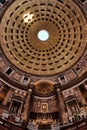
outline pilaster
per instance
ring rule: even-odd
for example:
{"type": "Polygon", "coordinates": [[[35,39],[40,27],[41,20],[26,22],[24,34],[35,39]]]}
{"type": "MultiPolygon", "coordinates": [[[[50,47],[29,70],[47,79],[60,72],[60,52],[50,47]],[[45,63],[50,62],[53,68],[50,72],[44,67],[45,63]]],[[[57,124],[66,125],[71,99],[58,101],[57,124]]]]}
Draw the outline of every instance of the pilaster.
{"type": "Polygon", "coordinates": [[[67,123],[68,121],[67,117],[66,116],[65,104],[64,101],[62,93],[60,89],[58,88],[57,87],[57,92],[58,100],[60,108],[60,114],[61,116],[60,123],[67,123]]]}
{"type": "Polygon", "coordinates": [[[2,104],[2,106],[6,106],[9,98],[11,95],[12,91],[11,87],[8,91],[6,96],[2,104]]]}
{"type": "Polygon", "coordinates": [[[26,100],[24,106],[23,119],[23,120],[27,120],[28,118],[28,113],[30,105],[30,101],[32,90],[33,89],[29,89],[27,95],[26,100]]]}

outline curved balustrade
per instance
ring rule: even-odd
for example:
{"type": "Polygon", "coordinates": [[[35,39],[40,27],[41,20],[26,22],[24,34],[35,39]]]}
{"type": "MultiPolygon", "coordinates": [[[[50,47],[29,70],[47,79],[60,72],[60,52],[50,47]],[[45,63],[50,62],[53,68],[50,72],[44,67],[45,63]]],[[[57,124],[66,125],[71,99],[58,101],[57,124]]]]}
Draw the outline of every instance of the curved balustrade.
{"type": "MultiPolygon", "coordinates": [[[[38,125],[32,124],[32,127],[29,126],[31,125],[29,125],[25,127],[25,124],[24,126],[14,123],[10,121],[5,120],[1,118],[0,119],[0,130],[34,130],[35,129],[36,130],[37,127],[37,130],[39,129],[38,125]]],[[[73,123],[62,125],[60,126],[56,124],[56,130],[87,130],[87,117],[86,119],[80,120],[73,123]]],[[[53,130],[54,127],[51,127],[50,130],[53,130]]]]}

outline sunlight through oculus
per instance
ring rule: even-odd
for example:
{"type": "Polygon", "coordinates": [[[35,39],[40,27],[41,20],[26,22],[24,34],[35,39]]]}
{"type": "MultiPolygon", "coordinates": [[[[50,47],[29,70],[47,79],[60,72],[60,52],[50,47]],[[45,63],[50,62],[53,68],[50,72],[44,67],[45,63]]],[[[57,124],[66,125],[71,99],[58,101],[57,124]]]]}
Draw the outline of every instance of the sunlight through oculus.
{"type": "Polygon", "coordinates": [[[48,40],[49,36],[49,32],[46,30],[41,30],[37,33],[39,34],[37,35],[39,40],[44,41],[48,40]]]}

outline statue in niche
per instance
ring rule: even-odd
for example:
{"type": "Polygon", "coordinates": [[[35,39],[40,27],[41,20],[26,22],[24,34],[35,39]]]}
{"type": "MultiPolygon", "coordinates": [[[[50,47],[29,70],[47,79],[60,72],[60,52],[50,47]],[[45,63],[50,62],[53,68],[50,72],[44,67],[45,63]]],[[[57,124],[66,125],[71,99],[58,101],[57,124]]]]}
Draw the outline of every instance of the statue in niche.
{"type": "Polygon", "coordinates": [[[18,110],[18,107],[16,105],[13,110],[13,113],[16,114],[17,114],[18,110]]]}
{"type": "Polygon", "coordinates": [[[11,109],[11,113],[15,115],[17,115],[20,107],[20,103],[16,101],[13,101],[11,109]]]}
{"type": "Polygon", "coordinates": [[[75,106],[72,106],[71,109],[72,113],[74,114],[78,113],[77,112],[75,108],[75,106]]]}
{"type": "Polygon", "coordinates": [[[74,115],[75,115],[79,113],[78,103],[77,103],[76,99],[71,99],[71,101],[67,102],[69,108],[73,116],[74,115]]]}

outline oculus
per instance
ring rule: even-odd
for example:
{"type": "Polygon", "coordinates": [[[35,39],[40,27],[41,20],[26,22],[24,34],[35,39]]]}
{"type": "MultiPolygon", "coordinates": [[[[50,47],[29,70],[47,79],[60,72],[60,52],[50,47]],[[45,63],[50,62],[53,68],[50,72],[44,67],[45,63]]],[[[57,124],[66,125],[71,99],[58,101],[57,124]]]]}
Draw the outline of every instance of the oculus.
{"type": "Polygon", "coordinates": [[[46,30],[41,30],[37,33],[39,34],[37,35],[39,40],[42,41],[47,41],[49,38],[49,32],[46,30]]]}

